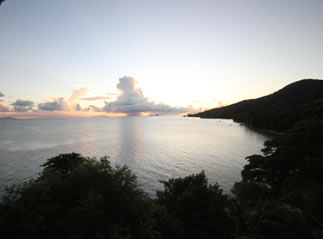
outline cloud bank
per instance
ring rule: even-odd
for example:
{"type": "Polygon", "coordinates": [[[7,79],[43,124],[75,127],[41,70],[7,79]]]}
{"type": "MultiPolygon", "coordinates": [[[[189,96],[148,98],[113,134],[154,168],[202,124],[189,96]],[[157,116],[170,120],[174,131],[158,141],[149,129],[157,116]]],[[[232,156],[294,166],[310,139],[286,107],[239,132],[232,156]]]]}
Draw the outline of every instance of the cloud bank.
{"type": "Polygon", "coordinates": [[[20,99],[16,100],[14,103],[10,104],[14,107],[14,111],[17,112],[24,112],[31,111],[33,108],[34,103],[32,101],[26,100],[18,100],[20,99]]]}
{"type": "Polygon", "coordinates": [[[59,111],[66,110],[67,108],[67,104],[64,98],[63,99],[62,97],[55,100],[43,103],[38,104],[38,108],[39,110],[50,111],[59,111]]]}
{"type": "Polygon", "coordinates": [[[79,100],[89,101],[93,101],[106,100],[110,100],[111,98],[112,97],[100,96],[96,96],[94,97],[88,97],[82,98],[79,100]]]}
{"type": "Polygon", "coordinates": [[[82,88],[74,90],[70,98],[66,99],[62,97],[52,97],[49,101],[42,103],[38,104],[38,108],[39,110],[48,111],[72,111],[77,110],[75,111],[80,111],[81,109],[79,102],[80,99],[84,96],[88,94],[88,88],[84,87],[82,87],[82,88]]]}
{"type": "MultiPolygon", "coordinates": [[[[73,91],[70,97],[49,97],[46,101],[34,103],[34,101],[17,99],[15,102],[10,104],[11,105],[0,104],[0,117],[7,116],[13,117],[28,118],[65,117],[73,117],[110,116],[140,115],[155,114],[175,114],[189,112],[191,108],[175,107],[162,103],[157,103],[147,98],[139,87],[138,88],[135,78],[126,76],[119,79],[117,86],[119,93],[112,93],[105,96],[99,96],[87,97],[89,90],[85,87],[80,88],[73,91]]],[[[0,98],[5,95],[0,91],[0,98]]]]}
{"type": "Polygon", "coordinates": [[[174,107],[161,103],[155,103],[144,96],[142,90],[136,86],[137,83],[133,77],[128,77],[126,76],[119,79],[119,82],[116,87],[120,90],[121,94],[115,101],[109,102],[105,102],[105,106],[102,108],[106,112],[111,112],[126,113],[129,115],[140,115],[140,113],[154,112],[157,113],[183,113],[188,111],[187,108],[178,107],[174,107]]]}
{"type": "Polygon", "coordinates": [[[88,112],[103,112],[103,109],[94,105],[89,105],[88,107],[83,109],[83,111],[88,112]]]}

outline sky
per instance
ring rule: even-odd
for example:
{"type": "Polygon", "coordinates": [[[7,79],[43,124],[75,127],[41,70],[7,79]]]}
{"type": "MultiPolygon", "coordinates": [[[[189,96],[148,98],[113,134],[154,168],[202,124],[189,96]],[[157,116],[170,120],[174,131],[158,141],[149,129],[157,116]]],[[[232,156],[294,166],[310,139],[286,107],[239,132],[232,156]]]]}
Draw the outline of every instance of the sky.
{"type": "Polygon", "coordinates": [[[91,1],[79,0],[7,0],[0,5],[0,117],[12,116],[21,117],[70,117],[142,115],[159,113],[164,114],[181,114],[213,108],[269,94],[295,81],[308,78],[323,79],[323,1],[319,0],[221,0],[95,0],[91,1]]]}

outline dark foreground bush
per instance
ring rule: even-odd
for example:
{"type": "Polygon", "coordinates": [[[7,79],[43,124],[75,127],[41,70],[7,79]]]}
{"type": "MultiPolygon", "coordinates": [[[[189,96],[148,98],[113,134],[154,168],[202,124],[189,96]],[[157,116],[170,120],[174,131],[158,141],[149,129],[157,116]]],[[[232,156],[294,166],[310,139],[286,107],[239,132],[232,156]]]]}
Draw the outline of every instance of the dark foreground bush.
{"type": "Polygon", "coordinates": [[[112,167],[106,157],[98,161],[83,157],[78,154],[72,153],[58,156],[48,160],[43,171],[37,179],[29,181],[23,184],[9,188],[0,207],[0,218],[1,238],[98,238],[160,238],[159,234],[154,228],[152,200],[139,188],[133,173],[125,167],[112,167]]]}
{"type": "Polygon", "coordinates": [[[163,182],[164,186],[164,191],[159,191],[157,194],[159,204],[165,207],[168,214],[168,219],[172,221],[172,225],[177,225],[177,228],[170,227],[168,223],[162,230],[164,235],[168,238],[184,238],[188,239],[205,238],[233,238],[233,224],[229,216],[229,206],[230,204],[227,196],[222,193],[222,191],[217,184],[213,185],[209,185],[206,177],[203,171],[199,174],[193,175],[183,178],[171,179],[168,181],[163,182]]]}
{"type": "Polygon", "coordinates": [[[217,185],[208,185],[204,172],[184,178],[174,179],[164,182],[165,190],[158,192],[158,199],[154,200],[148,197],[139,187],[134,174],[125,167],[112,167],[106,157],[98,160],[83,157],[78,154],[71,154],[63,154],[50,159],[43,165],[44,169],[38,178],[19,185],[8,188],[0,207],[0,218],[1,238],[44,238],[48,239],[65,238],[73,239],[86,238],[94,238],[130,239],[141,238],[145,239],[154,238],[232,238],[233,233],[228,211],[228,200],[217,185]]]}
{"type": "Polygon", "coordinates": [[[242,181],[235,184],[233,191],[243,210],[243,216],[248,226],[247,234],[249,238],[279,239],[283,238],[306,239],[314,239],[323,238],[323,156],[323,121],[303,121],[296,124],[289,130],[285,134],[279,135],[265,143],[264,155],[254,155],[247,158],[248,162],[245,166],[242,172],[242,181]]]}

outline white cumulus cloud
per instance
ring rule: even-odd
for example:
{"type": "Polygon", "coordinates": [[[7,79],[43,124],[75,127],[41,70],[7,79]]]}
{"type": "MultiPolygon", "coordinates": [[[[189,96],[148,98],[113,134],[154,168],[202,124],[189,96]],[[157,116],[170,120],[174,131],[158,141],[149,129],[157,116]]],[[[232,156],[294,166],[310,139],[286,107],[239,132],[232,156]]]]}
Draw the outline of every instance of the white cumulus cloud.
{"type": "Polygon", "coordinates": [[[84,87],[82,87],[82,88],[74,90],[70,98],[66,99],[63,97],[52,97],[49,101],[42,103],[38,104],[38,108],[39,110],[50,111],[70,111],[77,110],[77,111],[81,110],[81,108],[79,104],[79,100],[84,96],[88,95],[88,88],[84,87]]]}
{"type": "Polygon", "coordinates": [[[137,87],[137,82],[133,77],[129,77],[125,76],[125,77],[120,78],[117,87],[121,92],[120,96],[114,101],[110,102],[105,102],[105,106],[102,108],[106,112],[111,112],[126,113],[129,115],[138,115],[143,112],[169,113],[183,113],[188,111],[188,108],[177,107],[173,107],[169,105],[161,103],[157,103],[153,101],[151,101],[146,97],[144,95],[141,89],[137,87]]]}

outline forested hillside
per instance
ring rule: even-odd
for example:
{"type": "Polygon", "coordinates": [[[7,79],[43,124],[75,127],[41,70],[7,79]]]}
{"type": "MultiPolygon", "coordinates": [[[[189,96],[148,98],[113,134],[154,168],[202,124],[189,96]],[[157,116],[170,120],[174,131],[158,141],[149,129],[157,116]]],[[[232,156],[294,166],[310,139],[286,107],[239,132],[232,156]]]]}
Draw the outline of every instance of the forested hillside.
{"type": "Polygon", "coordinates": [[[316,80],[308,79],[293,83],[272,94],[255,99],[245,100],[225,107],[213,109],[193,115],[188,115],[192,117],[211,118],[230,118],[238,122],[241,122],[260,129],[266,129],[280,131],[286,130],[292,127],[296,122],[307,119],[315,120],[319,119],[323,119],[323,80],[316,80]]]}

